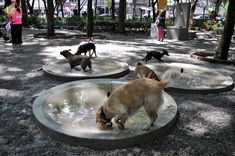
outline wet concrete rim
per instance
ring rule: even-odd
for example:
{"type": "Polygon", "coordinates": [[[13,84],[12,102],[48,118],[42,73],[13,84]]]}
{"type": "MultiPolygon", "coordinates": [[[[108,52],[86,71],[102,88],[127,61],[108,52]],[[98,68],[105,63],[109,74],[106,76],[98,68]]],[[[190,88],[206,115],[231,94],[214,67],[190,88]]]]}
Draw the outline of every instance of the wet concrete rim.
{"type": "Polygon", "coordinates": [[[104,78],[119,78],[124,76],[128,74],[130,71],[128,64],[125,62],[124,62],[117,60],[113,59],[99,58],[95,58],[96,60],[103,61],[111,61],[116,64],[118,64],[121,68],[117,70],[113,71],[105,71],[101,74],[87,75],[86,76],[82,75],[71,75],[64,73],[62,73],[54,72],[50,70],[50,66],[52,66],[60,63],[63,62],[67,63],[67,61],[65,59],[50,63],[51,64],[45,65],[43,66],[43,70],[45,75],[51,78],[54,78],[58,80],[65,81],[71,81],[87,79],[104,78]]]}
{"type": "MultiPolygon", "coordinates": [[[[158,137],[163,135],[167,133],[171,129],[175,122],[177,114],[177,106],[174,100],[171,96],[164,92],[164,98],[167,98],[173,107],[173,111],[169,114],[170,118],[168,118],[166,123],[155,126],[148,131],[138,130],[136,134],[131,133],[127,135],[125,134],[121,137],[117,138],[117,132],[109,133],[105,132],[98,135],[94,134],[93,135],[88,132],[82,132],[74,131],[77,133],[64,133],[65,131],[69,132],[70,130],[61,131],[60,126],[62,126],[57,123],[53,122],[47,117],[43,113],[43,106],[47,97],[51,94],[59,90],[66,90],[72,86],[76,86],[82,83],[91,82],[97,84],[105,82],[106,83],[113,83],[124,84],[128,81],[121,81],[113,79],[98,79],[94,80],[87,80],[75,81],[63,84],[52,88],[44,92],[37,98],[33,104],[33,109],[32,109],[35,121],[38,126],[47,134],[53,138],[76,146],[82,146],[99,149],[112,149],[132,146],[135,145],[140,145],[150,141],[152,141],[158,137]]],[[[125,133],[127,132],[122,132],[125,133]]]]}

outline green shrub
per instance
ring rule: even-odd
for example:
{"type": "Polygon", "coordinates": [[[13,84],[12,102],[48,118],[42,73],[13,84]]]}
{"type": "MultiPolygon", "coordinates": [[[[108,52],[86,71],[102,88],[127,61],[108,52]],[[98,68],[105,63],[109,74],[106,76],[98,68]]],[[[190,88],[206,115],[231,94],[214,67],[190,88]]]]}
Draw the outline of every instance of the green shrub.
{"type": "Polygon", "coordinates": [[[206,21],[203,23],[204,27],[207,31],[212,31],[213,34],[217,34],[220,33],[221,29],[221,28],[223,25],[224,24],[220,22],[222,21],[211,20],[207,20],[209,21],[206,21]]]}
{"type": "Polygon", "coordinates": [[[37,26],[38,25],[38,21],[37,18],[39,17],[32,15],[34,16],[28,16],[28,24],[31,26],[37,26]]]}

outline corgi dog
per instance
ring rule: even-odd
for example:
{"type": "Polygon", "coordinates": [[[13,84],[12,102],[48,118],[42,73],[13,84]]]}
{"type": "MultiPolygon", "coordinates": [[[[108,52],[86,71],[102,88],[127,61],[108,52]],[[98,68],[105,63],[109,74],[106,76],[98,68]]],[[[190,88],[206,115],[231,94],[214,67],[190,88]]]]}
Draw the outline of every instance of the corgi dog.
{"type": "Polygon", "coordinates": [[[112,128],[113,124],[117,125],[120,129],[125,129],[125,123],[129,116],[133,115],[141,106],[144,106],[146,112],[150,120],[150,121],[142,130],[149,130],[156,120],[158,116],[158,111],[163,103],[162,91],[166,86],[170,80],[164,79],[157,81],[153,79],[145,78],[139,78],[141,79],[136,79],[129,82],[128,83],[117,88],[112,92],[106,101],[98,110],[96,114],[96,122],[101,129],[108,129],[112,128]]]}
{"type": "Polygon", "coordinates": [[[138,78],[136,77],[142,78],[146,77],[147,78],[154,79],[158,81],[160,81],[159,77],[157,76],[155,72],[148,67],[143,64],[144,63],[138,62],[134,71],[134,78],[138,78]]]}
{"type": "Polygon", "coordinates": [[[70,65],[71,69],[72,69],[76,66],[81,65],[81,67],[84,72],[86,71],[86,67],[88,66],[91,71],[92,67],[92,64],[90,58],[91,57],[80,55],[74,55],[68,51],[71,51],[71,49],[67,49],[69,50],[64,50],[60,52],[61,55],[65,57],[68,61],[70,65]]]}

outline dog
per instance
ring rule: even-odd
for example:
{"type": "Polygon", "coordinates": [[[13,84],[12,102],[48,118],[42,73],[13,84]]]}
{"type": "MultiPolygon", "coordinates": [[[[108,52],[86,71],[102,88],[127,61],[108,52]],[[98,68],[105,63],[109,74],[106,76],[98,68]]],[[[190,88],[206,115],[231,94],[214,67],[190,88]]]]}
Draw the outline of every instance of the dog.
{"type": "Polygon", "coordinates": [[[65,57],[68,61],[70,65],[70,66],[72,70],[75,66],[81,65],[82,70],[85,72],[86,72],[86,67],[88,66],[91,71],[92,67],[92,64],[90,58],[91,57],[80,55],[74,55],[68,51],[71,51],[71,49],[67,49],[69,50],[64,50],[60,52],[61,55],[65,57]]]}
{"type": "Polygon", "coordinates": [[[142,64],[144,63],[138,62],[134,71],[134,78],[139,78],[137,77],[141,78],[145,78],[144,77],[157,80],[157,81],[161,81],[160,80],[156,73],[148,67],[144,65],[142,64]]]}
{"type": "MultiPolygon", "coordinates": [[[[113,91],[105,102],[98,110],[96,113],[96,122],[101,129],[108,129],[112,128],[114,122],[120,129],[125,129],[125,123],[129,116],[133,115],[141,106],[144,106],[146,112],[150,119],[150,123],[143,127],[143,130],[149,130],[156,120],[158,116],[157,112],[162,104],[163,103],[162,90],[165,88],[169,81],[169,78],[165,77],[161,80],[157,81],[153,79],[145,78],[136,79],[129,82],[128,83],[117,88],[113,91]]],[[[169,76],[169,73],[165,75],[169,76]]]]}
{"type": "Polygon", "coordinates": [[[147,63],[147,61],[151,60],[152,56],[153,57],[159,61],[160,62],[165,62],[161,59],[164,55],[169,56],[168,51],[167,50],[163,50],[162,53],[157,51],[147,51],[147,53],[144,59],[141,60],[144,61],[147,63]]]}
{"type": "Polygon", "coordinates": [[[96,51],[96,47],[94,43],[90,41],[92,41],[93,40],[89,40],[87,43],[83,43],[80,45],[79,46],[76,53],[74,54],[77,55],[81,55],[83,53],[86,55],[88,51],[89,53],[90,58],[94,53],[95,57],[97,57],[96,51]],[[92,53],[91,51],[92,49],[92,53]]]}

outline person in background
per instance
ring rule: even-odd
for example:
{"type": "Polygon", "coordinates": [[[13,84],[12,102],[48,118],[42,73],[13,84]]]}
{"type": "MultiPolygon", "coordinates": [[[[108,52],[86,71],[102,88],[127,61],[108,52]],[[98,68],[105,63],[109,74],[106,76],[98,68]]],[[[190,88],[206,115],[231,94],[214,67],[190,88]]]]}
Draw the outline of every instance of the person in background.
{"type": "Polygon", "coordinates": [[[157,27],[158,31],[156,32],[158,32],[157,37],[159,42],[160,40],[162,42],[164,40],[164,36],[165,22],[166,11],[165,10],[161,12],[160,12],[158,16],[157,17],[157,21],[156,19],[157,23],[157,27]]]}
{"type": "Polygon", "coordinates": [[[22,47],[22,42],[23,44],[22,39],[22,12],[17,2],[13,1],[12,0],[12,5],[14,6],[11,11],[7,15],[10,20],[11,24],[11,30],[12,42],[12,46],[14,52],[18,47],[21,51],[22,47]]]}

